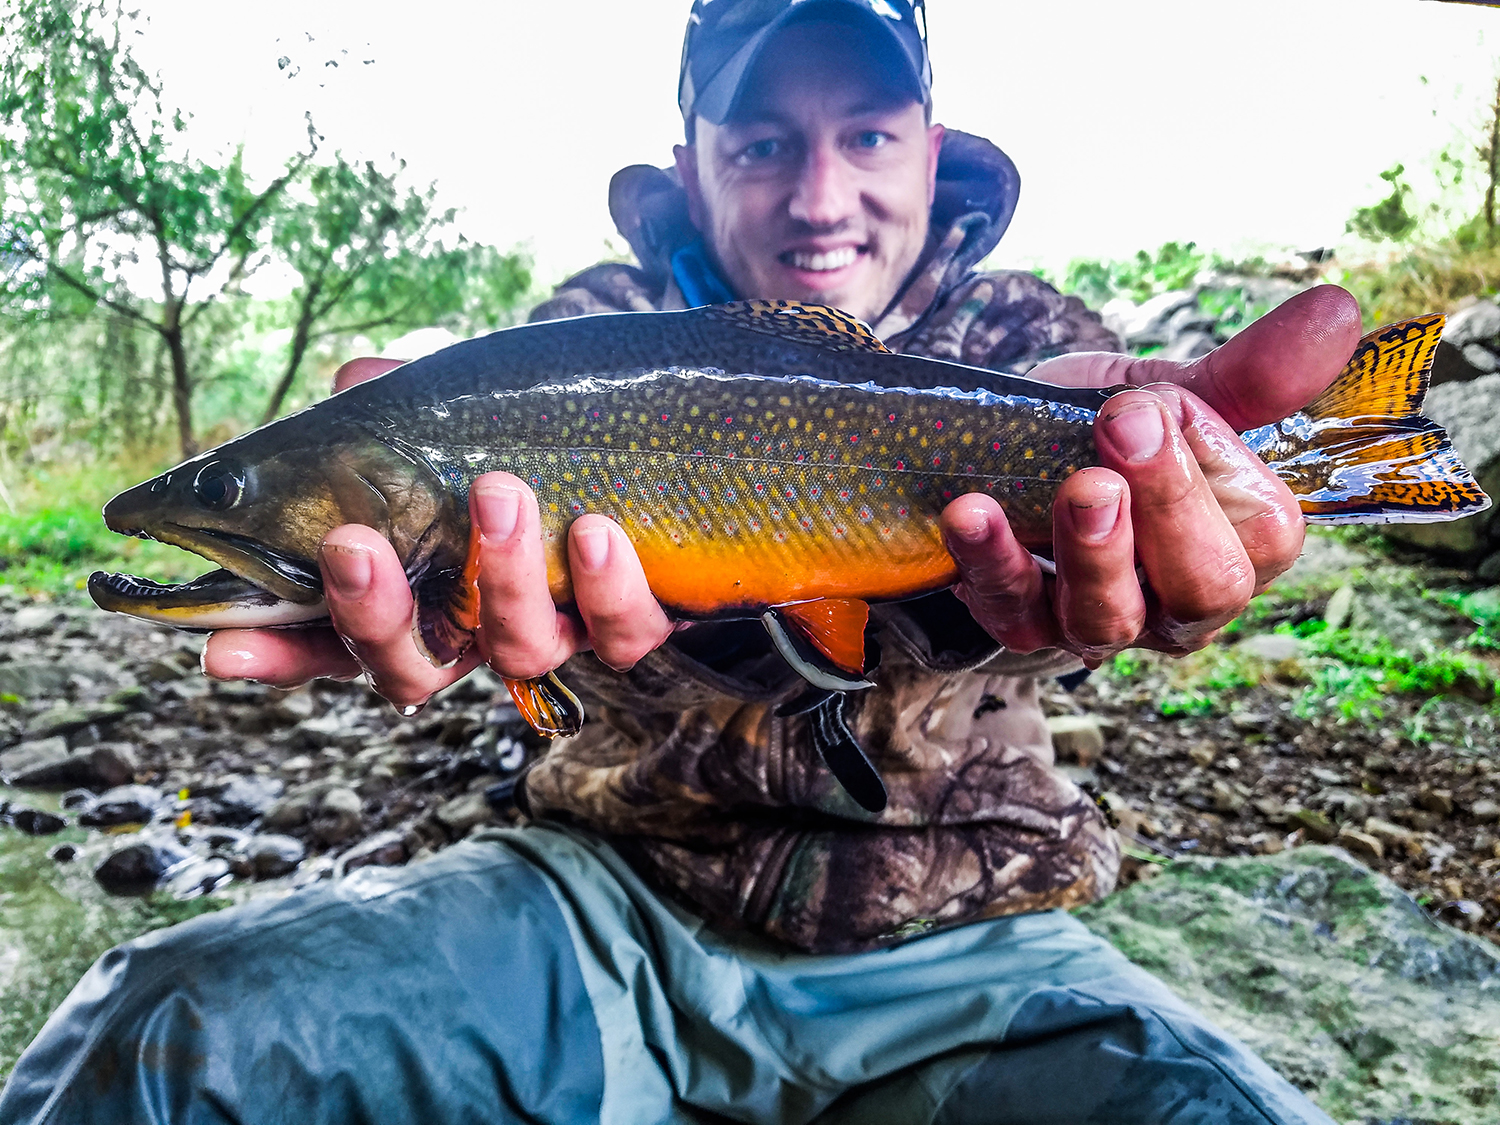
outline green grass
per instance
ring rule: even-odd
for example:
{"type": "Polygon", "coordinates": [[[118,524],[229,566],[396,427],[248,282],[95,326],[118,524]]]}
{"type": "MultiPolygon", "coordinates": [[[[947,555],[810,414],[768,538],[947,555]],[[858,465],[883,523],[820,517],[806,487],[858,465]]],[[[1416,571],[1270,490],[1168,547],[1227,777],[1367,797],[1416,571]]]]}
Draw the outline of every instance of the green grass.
{"type": "Polygon", "coordinates": [[[202,558],[172,546],[120,536],[106,529],[100,513],[105,500],[116,492],[149,477],[156,468],[150,463],[117,466],[100,464],[66,469],[50,466],[35,470],[15,499],[16,512],[0,511],[0,584],[33,598],[77,597],[91,572],[99,569],[138,573],[161,581],[181,580],[203,572],[210,567],[202,558]]]}

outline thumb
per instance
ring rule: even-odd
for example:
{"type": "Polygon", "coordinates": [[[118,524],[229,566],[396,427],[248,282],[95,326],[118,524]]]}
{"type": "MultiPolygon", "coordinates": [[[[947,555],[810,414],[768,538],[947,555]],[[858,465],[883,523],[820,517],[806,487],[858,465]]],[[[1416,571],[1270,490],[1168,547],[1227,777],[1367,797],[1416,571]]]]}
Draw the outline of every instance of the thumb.
{"type": "Polygon", "coordinates": [[[1352,355],[1361,335],[1359,303],[1344,288],[1325,284],[1295,295],[1210,353],[1189,363],[1102,353],[1078,353],[1060,356],[1034,367],[1029,377],[1064,385],[1101,387],[1168,382],[1192,391],[1238,432],[1274,422],[1306,406],[1332,383],[1352,355]]]}

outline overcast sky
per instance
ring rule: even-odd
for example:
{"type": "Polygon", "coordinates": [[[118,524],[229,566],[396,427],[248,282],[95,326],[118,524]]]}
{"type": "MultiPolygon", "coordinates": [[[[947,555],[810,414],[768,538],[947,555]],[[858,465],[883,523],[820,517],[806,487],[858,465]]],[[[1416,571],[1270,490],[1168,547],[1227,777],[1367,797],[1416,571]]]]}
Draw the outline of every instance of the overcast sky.
{"type": "MultiPolygon", "coordinates": [[[[1075,256],[1119,256],[1175,238],[1229,251],[1267,246],[1307,249],[1339,239],[1352,207],[1379,198],[1379,172],[1398,161],[1420,165],[1461,133],[1475,133],[1486,89],[1494,84],[1500,19],[1497,9],[1419,0],[1254,0],[1250,3],[1089,0],[928,0],[937,120],[991,138],[1016,160],[1024,181],[1019,210],[999,254],[1000,264],[1063,263],[1075,256]]],[[[137,53],[161,73],[169,101],[193,112],[192,143],[206,151],[243,140],[251,169],[271,170],[304,137],[303,112],[310,110],[327,146],[358,157],[404,157],[415,182],[437,181],[444,202],[463,208],[466,233],[501,246],[529,244],[542,280],[552,282],[598,258],[612,230],[604,198],[609,175],[629,162],[666,163],[682,129],[674,98],[687,0],[429,0],[421,4],[360,0],[266,0],[234,6],[191,0],[143,0],[150,22],[137,53]]]]}

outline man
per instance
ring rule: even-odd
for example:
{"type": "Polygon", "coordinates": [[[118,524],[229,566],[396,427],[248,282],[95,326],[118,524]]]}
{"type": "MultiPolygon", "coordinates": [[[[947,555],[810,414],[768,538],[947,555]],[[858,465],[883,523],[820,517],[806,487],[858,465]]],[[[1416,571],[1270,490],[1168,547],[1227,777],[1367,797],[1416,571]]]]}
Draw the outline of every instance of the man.
{"type": "MultiPolygon", "coordinates": [[[[1087,385],[1178,383],[1116,395],[1097,424],[1101,466],[1068,479],[1055,506],[1055,581],[1014,540],[993,500],[965,496],[944,512],[944,530],[963,577],[955,592],[879,609],[880,685],[848,700],[849,722],[891,787],[891,805],[879,815],[855,808],[819,764],[805,718],[777,711],[800,687],[758,631],[732,624],[677,629],[651,597],[628,539],[611,521],[587,516],[571,528],[569,556],[580,617],[559,613],[546,592],[535,500],[518,479],[498,474],[475,483],[470,509],[482,533],[480,645],[454,669],[432,669],[410,646],[411,596],[389,545],[366,527],[332,532],[321,557],[338,633],[219,633],[204,653],[208,673],[285,682],[365,671],[392,702],[415,705],[486,658],[503,675],[528,678],[561,664],[590,704],[591,724],[536,765],[523,786],[533,825],[458,846],[406,872],[376,872],[152,935],[105,956],[36,1040],[0,1101],[0,1121],[555,1121],[1244,1122],[1328,1120],[1265,1067],[1057,909],[1106,894],[1116,877],[1117,843],[1090,802],[1052,769],[1036,682],[1136,644],[1182,653],[1201,646],[1299,552],[1302,526],[1293,499],[1234,436],[1313,399],[1353,350],[1359,317],[1346,293],[1324,289],[1295,300],[1203,361],[1183,367],[1086,352],[1115,344],[1090,313],[1026,274],[970,274],[999,237],[1015,204],[1015,169],[993,145],[932,126],[922,8],[893,0],[697,0],[688,30],[681,93],[689,144],[676,149],[676,177],[637,167],[615,177],[611,204],[642,264],[596,267],[567,284],[537,317],[767,296],[833,303],[866,319],[891,347],[1087,385]]],[[[390,365],[364,360],[344,372],[346,383],[390,365]]]]}

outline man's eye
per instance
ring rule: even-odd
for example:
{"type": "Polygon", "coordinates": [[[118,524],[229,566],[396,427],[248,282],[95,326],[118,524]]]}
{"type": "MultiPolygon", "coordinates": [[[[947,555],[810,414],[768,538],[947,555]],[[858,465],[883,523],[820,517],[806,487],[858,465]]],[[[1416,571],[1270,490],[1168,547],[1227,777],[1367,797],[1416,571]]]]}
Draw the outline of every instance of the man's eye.
{"type": "Polygon", "coordinates": [[[743,148],[736,159],[741,163],[751,163],[768,160],[779,154],[781,147],[781,142],[775,138],[767,138],[755,142],[743,148]]]}
{"type": "Polygon", "coordinates": [[[857,138],[857,144],[859,148],[872,149],[880,147],[888,142],[889,136],[881,131],[869,130],[859,134],[857,138]]]}

